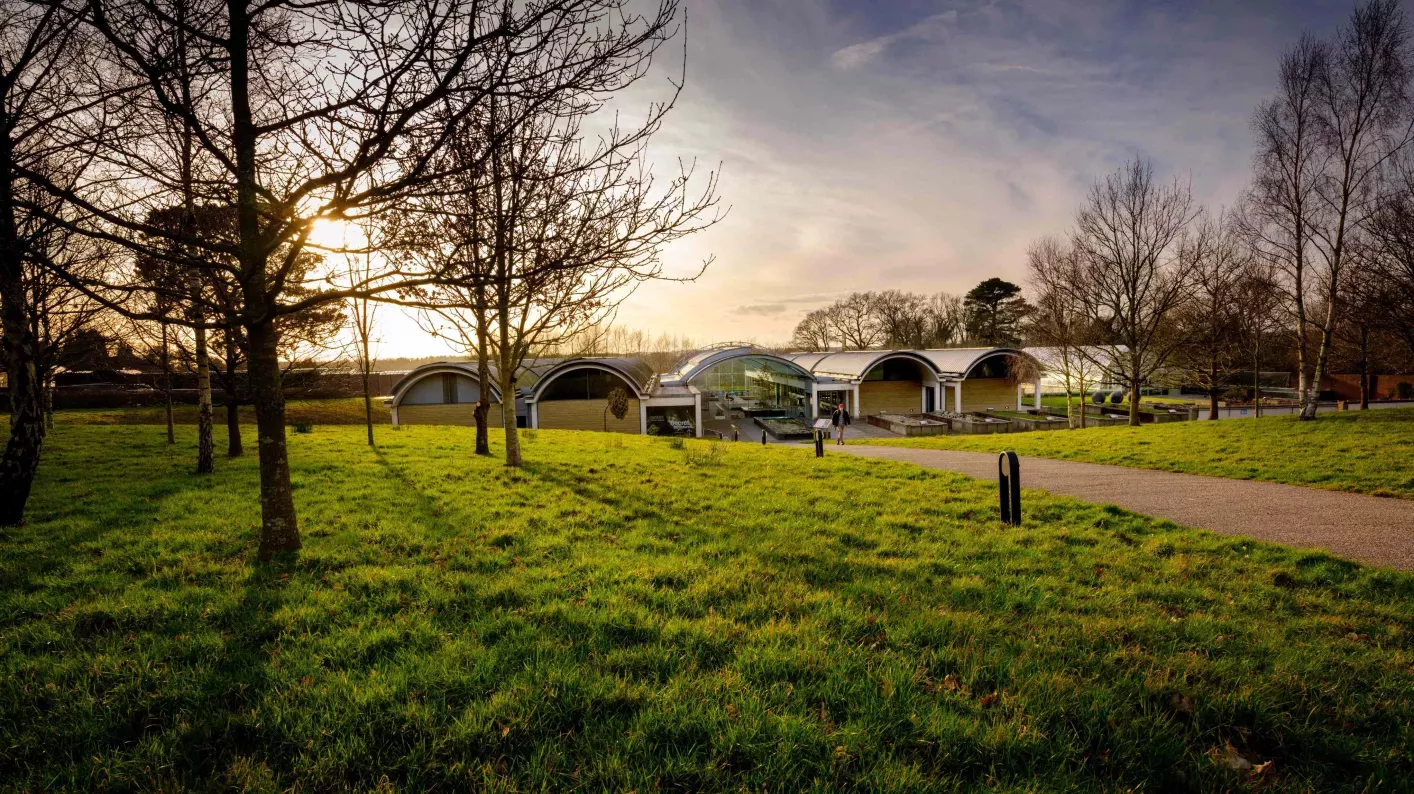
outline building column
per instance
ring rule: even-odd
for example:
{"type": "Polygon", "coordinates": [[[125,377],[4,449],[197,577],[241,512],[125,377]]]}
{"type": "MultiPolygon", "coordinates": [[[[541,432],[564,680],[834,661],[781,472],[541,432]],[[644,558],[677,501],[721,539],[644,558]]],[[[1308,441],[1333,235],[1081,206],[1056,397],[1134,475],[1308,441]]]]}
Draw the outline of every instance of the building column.
{"type": "Polygon", "coordinates": [[[962,413],[962,398],[961,394],[962,382],[958,381],[954,385],[955,406],[954,410],[958,413],[962,413]]]}
{"type": "Polygon", "coordinates": [[[647,406],[645,400],[639,399],[640,410],[640,433],[646,435],[648,431],[647,418],[647,406]]]}
{"type": "Polygon", "coordinates": [[[1043,406],[1042,401],[1041,379],[1039,375],[1035,378],[1034,388],[1035,386],[1034,406],[1038,411],[1042,409],[1043,406]]]}
{"type": "Polygon", "coordinates": [[[855,383],[852,388],[853,400],[853,416],[858,419],[861,416],[860,409],[860,399],[859,384],[855,383]]]}
{"type": "Polygon", "coordinates": [[[398,407],[395,405],[391,410],[391,422],[394,427],[399,426],[399,422],[398,407]]]}
{"type": "Polygon", "coordinates": [[[532,402],[527,405],[528,412],[527,421],[527,427],[529,428],[538,429],[538,403],[532,402]]]}
{"type": "Polygon", "coordinates": [[[1024,384],[1018,383],[1016,389],[1016,397],[1015,410],[1019,412],[1024,411],[1024,384]]]}
{"type": "Polygon", "coordinates": [[[702,423],[702,394],[699,392],[694,395],[695,425],[695,435],[699,438],[703,437],[704,433],[702,423]]]}
{"type": "Polygon", "coordinates": [[[819,414],[818,384],[812,382],[811,389],[810,416],[812,420],[817,419],[819,414]]]}

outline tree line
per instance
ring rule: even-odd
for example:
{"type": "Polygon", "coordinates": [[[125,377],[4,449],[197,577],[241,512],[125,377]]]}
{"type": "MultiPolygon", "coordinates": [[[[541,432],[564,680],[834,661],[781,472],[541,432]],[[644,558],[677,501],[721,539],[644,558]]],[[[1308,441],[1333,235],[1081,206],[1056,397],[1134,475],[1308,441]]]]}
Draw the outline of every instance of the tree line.
{"type": "Polygon", "coordinates": [[[944,292],[928,295],[899,290],[875,292],[854,292],[826,306],[808,312],[796,327],[790,345],[805,350],[861,350],[879,347],[925,349],[972,344],[990,346],[1015,346],[1020,344],[1026,319],[1031,311],[1018,286],[998,278],[990,278],[960,297],[944,292]]]}
{"type": "MultiPolygon", "coordinates": [[[[156,335],[155,349],[190,358],[200,386],[196,471],[214,469],[212,371],[244,366],[255,411],[261,504],[260,558],[300,548],[291,484],[281,377],[294,345],[312,343],[332,326],[351,330],[365,377],[371,368],[374,314],[379,303],[412,307],[440,334],[464,340],[481,363],[483,379],[512,396],[526,360],[602,323],[637,283],[666,276],[659,256],[664,244],[717,222],[716,176],[687,163],[665,176],[648,167],[647,146],[673,108],[684,81],[686,61],[665,75],[663,97],[635,110],[631,124],[617,111],[684,34],[680,0],[538,0],[528,3],[445,0],[261,0],[0,0],[0,308],[12,423],[0,471],[0,525],[21,522],[45,437],[44,384],[57,329],[88,314],[128,333],[156,335]],[[339,241],[320,232],[342,229],[339,241]]],[[[513,410],[503,426],[507,464],[521,464],[513,410]]],[[[486,394],[478,408],[478,452],[489,454],[486,394]]]]}

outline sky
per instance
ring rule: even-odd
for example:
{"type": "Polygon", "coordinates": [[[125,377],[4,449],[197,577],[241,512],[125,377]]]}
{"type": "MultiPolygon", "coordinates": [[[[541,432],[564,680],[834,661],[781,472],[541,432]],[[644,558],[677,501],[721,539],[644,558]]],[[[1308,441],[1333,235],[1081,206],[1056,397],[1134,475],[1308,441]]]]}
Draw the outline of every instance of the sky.
{"type": "MultiPolygon", "coordinates": [[[[1065,232],[1092,181],[1136,155],[1151,158],[1159,174],[1188,180],[1197,199],[1213,209],[1233,202],[1248,178],[1253,144],[1248,122],[1257,104],[1274,92],[1279,55],[1305,31],[1327,36],[1350,15],[1351,1],[1201,0],[962,0],[686,0],[687,83],[682,97],[652,146],[654,166],[666,175],[681,158],[720,172],[720,193],[727,215],[719,224],[664,250],[667,273],[691,274],[710,256],[713,262],[696,282],[646,283],[623,302],[617,322],[624,327],[688,337],[699,343],[732,341],[784,343],[803,314],[852,291],[896,289],[961,294],[990,276],[1024,283],[1025,249],[1038,236],[1065,232]]],[[[382,355],[435,355],[445,349],[404,318],[385,316],[382,355]]],[[[625,103],[665,93],[683,58],[680,38],[625,103]]]]}

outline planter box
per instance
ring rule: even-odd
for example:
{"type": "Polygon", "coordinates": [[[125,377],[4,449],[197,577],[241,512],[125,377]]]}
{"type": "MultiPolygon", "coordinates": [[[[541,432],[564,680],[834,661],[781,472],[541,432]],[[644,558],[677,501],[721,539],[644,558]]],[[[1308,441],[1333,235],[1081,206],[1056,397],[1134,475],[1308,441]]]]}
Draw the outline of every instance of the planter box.
{"type": "Polygon", "coordinates": [[[949,433],[951,426],[950,420],[926,414],[880,414],[868,416],[866,420],[869,424],[903,436],[920,436],[943,435],[949,433]]]}
{"type": "Polygon", "coordinates": [[[993,415],[993,418],[1002,419],[1012,423],[1016,432],[1042,431],[1046,430],[1065,429],[1069,424],[1064,417],[1055,417],[1048,413],[1020,412],[1007,412],[1001,415],[993,415]]]}
{"type": "MultiPolygon", "coordinates": [[[[1127,422],[1127,413],[1121,416],[1102,413],[1099,407],[1088,403],[1085,407],[1085,415],[1086,427],[1102,427],[1123,425],[1127,422]]],[[[1066,419],[1065,409],[1061,408],[1047,408],[1046,410],[1050,415],[1058,417],[1062,420],[1066,419]]]]}
{"type": "Polygon", "coordinates": [[[1004,419],[993,417],[987,417],[983,414],[972,413],[960,415],[947,415],[936,413],[928,414],[929,418],[948,421],[952,434],[992,434],[1013,432],[1016,428],[1015,424],[1004,419]]]}
{"type": "Polygon", "coordinates": [[[774,438],[781,440],[813,439],[814,431],[808,426],[798,420],[786,418],[769,418],[757,417],[752,420],[774,438]]]}

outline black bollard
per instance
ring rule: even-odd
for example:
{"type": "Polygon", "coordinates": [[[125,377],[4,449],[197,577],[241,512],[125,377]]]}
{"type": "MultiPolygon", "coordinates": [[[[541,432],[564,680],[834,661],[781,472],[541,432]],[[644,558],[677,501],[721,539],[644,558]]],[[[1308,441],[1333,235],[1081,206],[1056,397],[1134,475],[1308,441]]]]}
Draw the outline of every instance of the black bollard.
{"type": "Polygon", "coordinates": [[[824,457],[824,435],[822,431],[817,430],[815,433],[815,449],[816,457],[820,458],[824,457]]]}
{"type": "Polygon", "coordinates": [[[1003,523],[1012,526],[1020,526],[1022,517],[1021,508],[1019,461],[1014,451],[1006,451],[999,454],[999,490],[1001,519],[1003,523]]]}
{"type": "Polygon", "coordinates": [[[763,446],[767,444],[767,432],[763,429],[761,438],[761,442],[763,446]]]}
{"type": "Polygon", "coordinates": [[[733,426],[733,434],[732,438],[733,442],[739,441],[739,429],[735,426],[733,426]]]}

